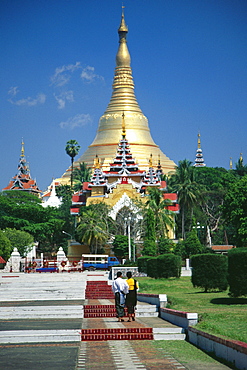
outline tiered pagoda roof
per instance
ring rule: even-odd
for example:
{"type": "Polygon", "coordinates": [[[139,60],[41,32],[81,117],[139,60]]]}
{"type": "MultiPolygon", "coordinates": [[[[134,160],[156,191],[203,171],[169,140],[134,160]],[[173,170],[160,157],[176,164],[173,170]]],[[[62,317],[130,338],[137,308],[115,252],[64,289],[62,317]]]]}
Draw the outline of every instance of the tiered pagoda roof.
{"type": "Polygon", "coordinates": [[[3,191],[10,190],[20,190],[35,194],[36,195],[40,196],[41,192],[42,192],[38,187],[36,180],[32,179],[30,173],[29,167],[25,157],[24,150],[24,142],[22,141],[21,155],[20,158],[18,166],[18,172],[10,181],[7,187],[6,187],[2,189],[3,191]]]}
{"type": "Polygon", "coordinates": [[[203,153],[202,153],[200,137],[200,133],[198,133],[198,146],[196,154],[196,158],[195,160],[194,167],[203,167],[207,165],[204,162],[203,153]]]}

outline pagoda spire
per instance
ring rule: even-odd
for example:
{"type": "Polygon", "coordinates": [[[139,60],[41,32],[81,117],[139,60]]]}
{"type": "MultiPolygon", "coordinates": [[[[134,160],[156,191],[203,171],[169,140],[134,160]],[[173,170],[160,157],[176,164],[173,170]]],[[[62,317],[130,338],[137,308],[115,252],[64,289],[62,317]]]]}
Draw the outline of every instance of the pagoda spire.
{"type": "Polygon", "coordinates": [[[200,133],[198,133],[197,148],[196,156],[195,160],[194,167],[203,167],[207,165],[204,163],[203,152],[202,154],[201,144],[200,133]]]}
{"type": "MultiPolygon", "coordinates": [[[[112,87],[112,94],[108,105],[104,113],[100,118],[95,138],[91,144],[83,154],[75,163],[75,167],[79,167],[80,162],[85,162],[88,167],[93,167],[95,155],[98,154],[101,159],[102,167],[103,171],[108,171],[115,154],[116,146],[117,148],[123,129],[123,119],[122,115],[124,111],[125,131],[127,132],[128,140],[133,156],[137,160],[141,170],[144,171],[148,166],[148,159],[150,151],[156,159],[160,154],[160,161],[163,172],[168,173],[175,170],[175,163],[167,157],[153,140],[150,131],[147,117],[143,113],[136,99],[132,74],[131,63],[131,59],[127,44],[128,27],[125,20],[124,7],[122,7],[121,21],[117,31],[119,39],[118,49],[116,55],[116,62],[112,87]]],[[[69,177],[69,169],[68,169],[62,177],[69,177]]]]}
{"type": "Polygon", "coordinates": [[[3,191],[8,190],[20,190],[35,194],[39,196],[40,196],[41,190],[39,189],[35,180],[31,178],[29,167],[27,162],[26,161],[24,150],[24,142],[22,138],[21,147],[21,153],[19,162],[18,167],[18,172],[10,181],[7,187],[6,187],[2,189],[3,191]]]}

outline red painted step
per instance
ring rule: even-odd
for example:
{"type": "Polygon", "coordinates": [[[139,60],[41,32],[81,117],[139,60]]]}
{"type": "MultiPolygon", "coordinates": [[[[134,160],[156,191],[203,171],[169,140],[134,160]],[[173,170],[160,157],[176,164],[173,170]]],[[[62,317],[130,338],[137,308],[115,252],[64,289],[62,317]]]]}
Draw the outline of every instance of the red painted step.
{"type": "Polygon", "coordinates": [[[152,328],[115,328],[111,329],[82,329],[81,334],[81,340],[84,341],[95,341],[118,340],[152,340],[153,338],[152,328]]]}
{"type": "Polygon", "coordinates": [[[106,281],[87,281],[87,284],[85,292],[85,298],[88,299],[114,299],[114,295],[111,288],[106,281]]]}
{"type": "MultiPolygon", "coordinates": [[[[91,318],[110,317],[116,317],[116,313],[115,306],[113,305],[84,305],[84,318],[91,318]]],[[[127,316],[127,310],[125,307],[125,316],[127,316]]]]}

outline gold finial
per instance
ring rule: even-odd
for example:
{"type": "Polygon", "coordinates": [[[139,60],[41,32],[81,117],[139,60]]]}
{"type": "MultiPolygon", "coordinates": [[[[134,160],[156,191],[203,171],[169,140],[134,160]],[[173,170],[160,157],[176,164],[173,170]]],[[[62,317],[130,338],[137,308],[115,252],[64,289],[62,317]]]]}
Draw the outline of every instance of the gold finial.
{"type": "Polygon", "coordinates": [[[123,4],[122,6],[122,14],[120,26],[118,30],[119,33],[123,32],[127,33],[128,32],[128,28],[125,22],[124,15],[124,10],[125,6],[123,4]]]}
{"type": "Polygon", "coordinates": [[[240,153],[240,161],[243,162],[243,153],[240,153]]]}
{"type": "Polygon", "coordinates": [[[232,163],[232,157],[230,157],[230,168],[231,170],[233,166],[232,163]]]}
{"type": "Polygon", "coordinates": [[[100,168],[100,163],[97,153],[96,156],[94,160],[94,167],[98,169],[100,168]]]}
{"type": "Polygon", "coordinates": [[[200,133],[198,133],[198,149],[202,148],[201,147],[200,133]]]}
{"type": "Polygon", "coordinates": [[[123,111],[122,116],[122,134],[123,140],[126,136],[125,121],[125,115],[123,111]]]}
{"type": "Polygon", "coordinates": [[[21,146],[22,144],[21,153],[21,157],[23,158],[25,156],[24,151],[24,142],[22,138],[22,141],[21,146]]]}
{"type": "Polygon", "coordinates": [[[149,165],[150,169],[151,168],[153,167],[152,154],[150,154],[149,165]]]}

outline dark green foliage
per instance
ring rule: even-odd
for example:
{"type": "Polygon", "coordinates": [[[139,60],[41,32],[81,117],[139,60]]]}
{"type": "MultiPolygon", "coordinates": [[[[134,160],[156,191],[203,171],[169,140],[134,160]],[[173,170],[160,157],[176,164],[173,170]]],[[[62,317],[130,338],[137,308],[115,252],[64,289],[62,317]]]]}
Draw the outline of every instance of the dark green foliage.
{"type": "Polygon", "coordinates": [[[238,248],[230,250],[228,254],[228,260],[229,258],[228,267],[228,280],[230,288],[230,295],[234,297],[238,297],[242,295],[247,295],[247,247],[243,248],[238,248]]]}
{"type": "Polygon", "coordinates": [[[138,271],[141,273],[146,273],[147,275],[147,262],[150,258],[150,256],[142,256],[137,259],[138,271]]]}
{"type": "Polygon", "coordinates": [[[158,277],[157,262],[157,257],[150,257],[147,261],[147,274],[149,277],[156,278],[158,277]]]}
{"type": "Polygon", "coordinates": [[[194,287],[199,287],[204,288],[205,293],[206,292],[213,289],[226,290],[228,286],[227,276],[228,268],[228,261],[227,257],[223,255],[213,254],[202,254],[200,255],[195,255],[191,257],[192,275],[191,280],[194,287]]]}
{"type": "Polygon", "coordinates": [[[34,240],[33,236],[28,233],[24,231],[13,229],[8,228],[4,230],[4,235],[8,238],[11,243],[12,251],[15,246],[22,257],[26,255],[32,248],[34,241],[34,240]]]}
{"type": "Polygon", "coordinates": [[[12,249],[10,240],[6,237],[4,232],[0,230],[0,256],[7,262],[8,258],[9,259],[12,249]]]}
{"type": "Polygon", "coordinates": [[[175,245],[173,250],[174,254],[179,256],[183,259],[187,258],[186,257],[185,247],[184,242],[183,240],[179,240],[175,245]]]}
{"type": "MultiPolygon", "coordinates": [[[[125,256],[128,256],[129,251],[128,236],[126,235],[115,235],[115,238],[112,245],[115,256],[122,258],[125,256]]],[[[133,242],[131,239],[131,244],[133,248],[133,242]]]]}
{"type": "Polygon", "coordinates": [[[65,239],[62,233],[64,222],[60,214],[60,210],[50,207],[45,208],[41,206],[41,201],[38,197],[28,193],[24,193],[21,191],[18,190],[14,191],[8,191],[0,193],[0,228],[3,229],[9,228],[27,232],[32,235],[35,241],[39,243],[38,252],[55,252],[62,243],[65,239]]]}
{"type": "Polygon", "coordinates": [[[170,239],[164,238],[160,238],[158,242],[158,253],[160,254],[173,253],[175,247],[175,243],[170,239]]]}
{"type": "Polygon", "coordinates": [[[152,256],[156,256],[157,252],[157,248],[156,243],[154,240],[150,240],[146,239],[148,240],[144,240],[144,246],[142,252],[142,254],[152,256]]]}
{"type": "Polygon", "coordinates": [[[155,241],[156,237],[155,232],[155,222],[154,213],[152,209],[150,208],[148,208],[145,213],[144,218],[145,224],[144,239],[146,240],[150,240],[155,241]]]}
{"type": "Polygon", "coordinates": [[[247,174],[239,180],[232,184],[231,185],[224,199],[224,204],[222,208],[223,210],[223,215],[225,218],[226,222],[232,225],[234,231],[233,240],[234,244],[238,247],[247,247],[247,174]]]}
{"type": "Polygon", "coordinates": [[[193,226],[186,239],[184,242],[186,257],[188,257],[188,258],[192,255],[198,254],[202,252],[202,246],[199,240],[197,233],[196,225],[194,221],[193,224],[193,226]]]}
{"type": "Polygon", "coordinates": [[[174,277],[179,278],[181,274],[181,257],[170,253],[171,254],[164,254],[157,257],[157,269],[158,277],[161,278],[165,278],[174,277]]]}

